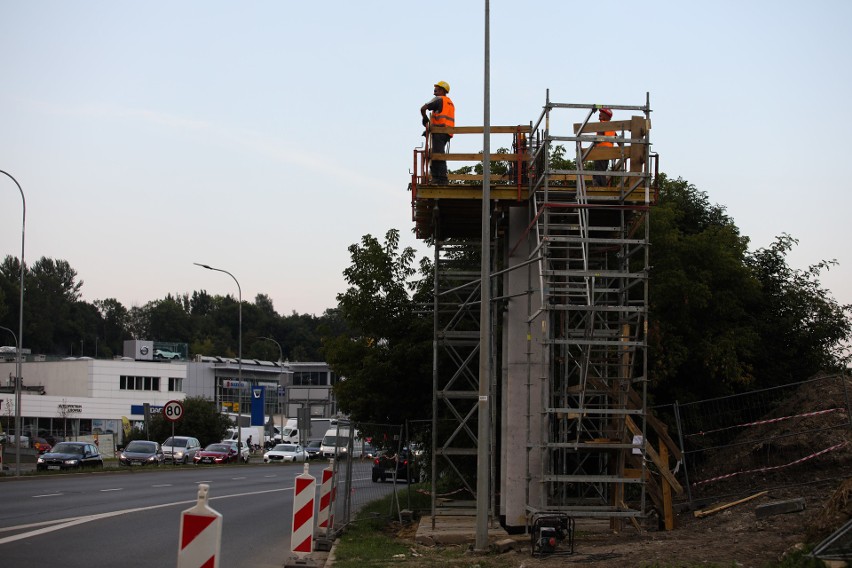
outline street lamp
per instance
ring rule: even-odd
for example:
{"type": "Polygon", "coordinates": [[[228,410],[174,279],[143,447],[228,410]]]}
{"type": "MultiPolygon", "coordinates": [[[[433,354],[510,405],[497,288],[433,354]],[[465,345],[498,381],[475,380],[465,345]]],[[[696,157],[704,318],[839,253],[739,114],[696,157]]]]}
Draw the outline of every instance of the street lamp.
{"type": "MultiPolygon", "coordinates": [[[[279,383],[276,395],[276,413],[280,413],[280,395],[281,383],[283,376],[283,351],[279,342],[269,337],[258,337],[258,339],[268,340],[276,344],[279,350],[279,354],[278,363],[280,371],[279,374],[279,383]]],[[[282,430],[282,442],[283,440],[283,434],[284,424],[282,418],[281,432],[282,430]]]]}
{"type": "Polygon", "coordinates": [[[21,422],[21,412],[20,408],[21,402],[22,359],[23,323],[24,277],[25,266],[24,262],[26,205],[24,193],[19,183],[12,175],[5,171],[0,170],[1,173],[9,177],[17,186],[21,195],[22,203],[22,231],[21,242],[20,275],[19,318],[19,328],[17,336],[15,393],[16,407],[15,412],[16,446],[15,456],[16,464],[16,476],[20,476],[20,447],[21,431],[22,427],[21,422]]]}
{"type": "Polygon", "coordinates": [[[239,321],[238,328],[238,391],[240,393],[238,407],[238,420],[237,422],[238,446],[242,444],[241,430],[242,410],[242,319],[242,311],[241,288],[239,283],[235,276],[228,271],[221,269],[212,267],[206,264],[194,263],[196,265],[209,270],[222,272],[230,276],[238,286],[238,317],[239,321]]]}

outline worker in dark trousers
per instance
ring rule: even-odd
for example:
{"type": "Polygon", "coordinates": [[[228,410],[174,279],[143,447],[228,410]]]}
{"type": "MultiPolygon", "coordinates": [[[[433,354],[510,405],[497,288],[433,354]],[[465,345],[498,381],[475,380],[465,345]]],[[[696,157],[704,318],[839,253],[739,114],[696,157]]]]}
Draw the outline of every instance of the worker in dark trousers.
{"type": "MultiPolygon", "coordinates": [[[[423,125],[428,127],[455,127],[455,117],[454,104],[447,95],[450,89],[449,84],[444,81],[440,81],[434,85],[433,98],[421,107],[421,112],[423,125]],[[431,118],[426,115],[427,110],[431,112],[431,118]]],[[[433,184],[444,185],[449,184],[446,160],[430,160],[430,171],[433,184]]],[[[452,134],[442,133],[431,133],[431,154],[445,153],[447,145],[452,137],[452,134]]]]}
{"type": "MultiPolygon", "coordinates": [[[[614,114],[610,108],[599,108],[599,120],[602,122],[609,122],[614,114]]],[[[610,160],[594,160],[594,169],[596,172],[609,170],[610,160]]],[[[608,176],[596,175],[592,177],[595,186],[606,186],[610,183],[608,176]]],[[[613,147],[613,142],[595,142],[593,146],[600,148],[613,147]]],[[[616,135],[615,131],[605,131],[601,135],[614,137],[616,135]]]]}

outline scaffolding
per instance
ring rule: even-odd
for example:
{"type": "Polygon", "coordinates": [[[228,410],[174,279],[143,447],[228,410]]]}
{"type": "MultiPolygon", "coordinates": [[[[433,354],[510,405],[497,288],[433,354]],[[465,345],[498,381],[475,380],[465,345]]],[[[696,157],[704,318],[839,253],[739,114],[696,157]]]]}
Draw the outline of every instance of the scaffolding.
{"type": "MultiPolygon", "coordinates": [[[[650,107],[647,97],[644,105],[605,105],[626,118],[604,123],[591,121],[600,104],[557,104],[548,97],[538,121],[525,126],[491,126],[492,135],[511,135],[511,149],[490,155],[502,168],[492,180],[490,191],[492,328],[490,334],[492,413],[491,511],[509,525],[522,525],[537,515],[549,513],[610,518],[612,523],[646,514],[646,408],[645,399],[649,229],[646,217],[655,199],[651,184],[650,107]],[[574,158],[552,167],[551,155],[567,146],[574,158]],[[591,164],[605,160],[612,165],[603,184],[591,164]],[[566,135],[551,132],[551,124],[568,125],[566,135]]],[[[427,144],[415,152],[410,190],[416,235],[434,243],[433,468],[433,515],[442,514],[435,498],[438,473],[458,479],[468,498],[475,496],[479,380],[480,244],[483,188],[481,175],[472,172],[451,174],[449,186],[428,185],[429,159],[482,162],[482,153],[431,154],[427,144]]],[[[439,129],[457,134],[482,134],[482,126],[439,129]]],[[[473,504],[457,498],[454,511],[473,504]]]]}
{"type": "Polygon", "coordinates": [[[561,512],[575,516],[621,518],[645,515],[646,462],[641,458],[645,451],[646,411],[648,270],[649,266],[649,224],[646,219],[654,198],[651,186],[650,105],[567,104],[552,102],[549,96],[532,132],[531,169],[529,212],[530,258],[538,259],[538,293],[531,299],[528,317],[529,335],[540,336],[541,384],[529,394],[542,397],[536,411],[528,413],[528,432],[539,429],[539,437],[528,437],[528,478],[541,484],[536,498],[527,498],[528,513],[561,512]],[[558,169],[552,167],[549,158],[558,143],[573,150],[573,161],[558,169]],[[594,115],[603,105],[617,113],[639,112],[625,120],[593,122],[594,115]],[[564,113],[577,117],[570,135],[555,134],[550,124],[566,124],[564,113]],[[613,163],[604,175],[588,166],[593,162],[613,163]]]}

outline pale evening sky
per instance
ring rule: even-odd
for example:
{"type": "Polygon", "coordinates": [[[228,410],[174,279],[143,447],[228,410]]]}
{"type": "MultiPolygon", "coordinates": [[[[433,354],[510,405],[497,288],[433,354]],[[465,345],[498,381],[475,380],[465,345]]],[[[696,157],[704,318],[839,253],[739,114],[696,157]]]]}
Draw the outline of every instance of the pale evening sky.
{"type": "MultiPolygon", "coordinates": [[[[27,198],[26,259],[29,264],[44,256],[66,260],[78,272],[84,301],[115,297],[127,307],[195,290],[237,295],[232,279],[194,266],[197,261],[230,271],[240,282],[244,301],[268,293],[278,313],[322,313],[346,287],[341,273],[349,264],[348,246],[368,232],[380,238],[390,228],[400,228],[405,244],[429,252],[413,238],[408,185],[413,149],[421,143],[419,107],[430,98],[434,81],[449,82],[459,125],[483,124],[483,0],[324,2],[190,0],[179,2],[0,0],[0,167],[20,181],[27,198]]],[[[587,3],[551,0],[491,0],[491,123],[526,124],[538,117],[548,89],[556,102],[642,105],[650,92],[653,149],[667,175],[685,178],[726,209],[756,250],[786,231],[801,242],[788,258],[795,269],[829,258],[840,261],[821,281],[841,303],[852,303],[852,251],[842,236],[852,204],[852,187],[843,169],[845,136],[852,128],[852,77],[850,73],[852,2],[724,1],[705,3],[666,1],[587,3]]],[[[21,197],[11,180],[0,175],[0,255],[20,256],[21,197]]]]}

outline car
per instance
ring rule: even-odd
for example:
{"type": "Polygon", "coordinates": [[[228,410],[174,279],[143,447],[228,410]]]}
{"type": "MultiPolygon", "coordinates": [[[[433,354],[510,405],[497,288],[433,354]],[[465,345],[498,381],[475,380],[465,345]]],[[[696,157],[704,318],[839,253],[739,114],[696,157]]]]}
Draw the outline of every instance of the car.
{"type": "Polygon", "coordinates": [[[162,445],[162,449],[166,460],[176,464],[186,464],[192,461],[197,452],[201,450],[200,443],[197,438],[185,436],[174,436],[168,438],[162,445]]]}
{"type": "Polygon", "coordinates": [[[197,465],[202,464],[214,464],[235,463],[239,461],[239,454],[236,448],[230,444],[218,443],[209,444],[209,445],[194,455],[193,463],[197,465]]]}
{"type": "Polygon", "coordinates": [[[56,470],[79,470],[85,468],[103,468],[103,460],[95,444],[86,442],[60,442],[49,452],[43,454],[38,457],[36,467],[37,471],[56,470]]]}
{"type": "Polygon", "coordinates": [[[40,437],[33,437],[32,440],[32,445],[33,449],[37,450],[39,454],[42,454],[48,452],[52,449],[53,445],[47,439],[40,437]]]}
{"type": "Polygon", "coordinates": [[[304,448],[305,451],[309,460],[314,459],[321,457],[321,450],[322,440],[311,440],[304,448]]]}
{"type": "Polygon", "coordinates": [[[383,482],[386,480],[397,480],[404,479],[410,482],[419,478],[424,473],[417,463],[413,456],[407,448],[402,448],[398,454],[393,450],[387,450],[380,452],[378,456],[374,458],[371,477],[373,482],[383,482]]]}
{"type": "Polygon", "coordinates": [[[165,457],[161,445],[155,441],[141,440],[133,440],[120,452],[118,460],[119,466],[132,466],[136,465],[140,466],[149,465],[159,466],[165,462],[165,457]]]}
{"type": "Polygon", "coordinates": [[[226,444],[232,446],[235,450],[239,450],[240,460],[244,463],[249,463],[251,453],[249,449],[246,445],[241,445],[241,447],[238,447],[238,443],[234,440],[224,440],[219,443],[226,444]]]}
{"type": "Polygon", "coordinates": [[[157,359],[174,360],[181,359],[182,355],[179,353],[167,350],[157,349],[154,353],[154,358],[157,359]]]}
{"type": "Polygon", "coordinates": [[[304,462],[307,460],[307,454],[301,446],[296,444],[278,444],[272,449],[263,454],[263,459],[264,463],[304,462]]]}
{"type": "Polygon", "coordinates": [[[363,446],[362,457],[366,459],[375,459],[379,454],[379,450],[370,443],[366,441],[363,446]]]}

